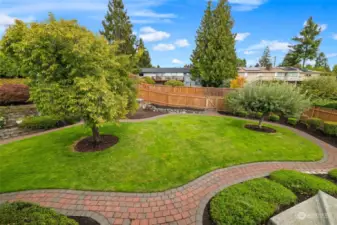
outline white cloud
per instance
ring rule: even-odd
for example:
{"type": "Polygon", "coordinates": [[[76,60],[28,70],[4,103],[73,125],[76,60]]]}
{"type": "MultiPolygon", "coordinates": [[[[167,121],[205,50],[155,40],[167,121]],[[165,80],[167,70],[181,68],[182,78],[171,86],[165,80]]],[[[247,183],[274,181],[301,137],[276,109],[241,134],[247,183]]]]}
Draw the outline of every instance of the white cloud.
{"type": "Polygon", "coordinates": [[[326,55],[327,57],[328,58],[337,57],[337,53],[331,53],[326,55]]]}
{"type": "Polygon", "coordinates": [[[337,34],[333,34],[332,37],[333,39],[337,40],[337,34]]]}
{"type": "Polygon", "coordinates": [[[306,63],[306,65],[310,65],[314,66],[316,63],[316,61],[314,60],[307,60],[306,63]]]}
{"type": "Polygon", "coordinates": [[[255,51],[251,51],[248,50],[244,51],[244,54],[247,55],[251,55],[257,53],[255,51]]]}
{"type": "Polygon", "coordinates": [[[178,17],[176,15],[171,13],[165,14],[161,14],[154,12],[151,10],[143,10],[141,11],[137,11],[130,13],[130,16],[141,17],[158,18],[174,18],[178,17]]]}
{"type": "Polygon", "coordinates": [[[12,17],[6,14],[0,12],[0,34],[4,32],[7,28],[9,26],[14,24],[16,19],[19,19],[25,22],[30,22],[34,20],[34,17],[31,16],[26,18],[20,18],[12,17]]]}
{"type": "Polygon", "coordinates": [[[269,0],[229,0],[229,2],[233,5],[232,9],[235,11],[249,11],[253,10],[257,8],[261,5],[267,2],[269,0]]]}
{"type": "Polygon", "coordinates": [[[153,42],[162,40],[170,37],[170,34],[166,32],[162,31],[158,31],[154,29],[151,27],[142,27],[140,30],[140,38],[141,38],[146,42],[153,42]]]}
{"type": "Polygon", "coordinates": [[[259,50],[266,48],[267,46],[269,47],[271,51],[285,51],[289,50],[289,47],[290,43],[286,42],[281,42],[277,40],[270,41],[266,40],[262,40],[260,43],[250,46],[246,49],[246,51],[259,50]]]}
{"type": "Polygon", "coordinates": [[[328,27],[328,25],[326,24],[321,24],[320,27],[322,32],[326,30],[328,27]]]}
{"type": "Polygon", "coordinates": [[[244,33],[237,33],[235,40],[238,41],[242,41],[246,39],[250,34],[251,33],[246,32],[244,33]]]}
{"type": "Polygon", "coordinates": [[[156,51],[170,51],[175,50],[175,45],[171,44],[164,44],[160,43],[162,44],[158,44],[153,47],[153,50],[156,51]]]}
{"type": "Polygon", "coordinates": [[[190,45],[187,39],[179,39],[181,40],[177,40],[175,43],[176,46],[179,47],[188,47],[190,45]]]}
{"type": "Polygon", "coordinates": [[[180,60],[178,59],[173,59],[172,62],[174,64],[183,64],[185,63],[180,60]]]}

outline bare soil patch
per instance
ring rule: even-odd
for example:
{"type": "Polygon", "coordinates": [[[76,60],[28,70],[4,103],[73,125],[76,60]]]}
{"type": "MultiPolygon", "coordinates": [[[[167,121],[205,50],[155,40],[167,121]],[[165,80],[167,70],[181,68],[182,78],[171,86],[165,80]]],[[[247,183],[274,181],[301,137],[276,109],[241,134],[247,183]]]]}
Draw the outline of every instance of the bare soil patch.
{"type": "Polygon", "coordinates": [[[118,143],[119,139],[118,137],[111,135],[101,135],[101,142],[97,144],[94,144],[93,139],[93,137],[88,137],[83,139],[76,143],[75,147],[75,151],[80,152],[91,152],[102,151],[108,148],[113,146],[118,143]]]}

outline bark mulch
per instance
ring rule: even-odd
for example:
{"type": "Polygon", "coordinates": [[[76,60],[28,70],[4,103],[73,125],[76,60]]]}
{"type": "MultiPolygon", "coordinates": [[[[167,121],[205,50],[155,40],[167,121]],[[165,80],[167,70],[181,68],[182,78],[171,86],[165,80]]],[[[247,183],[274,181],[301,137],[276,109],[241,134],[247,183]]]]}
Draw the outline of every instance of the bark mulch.
{"type": "Polygon", "coordinates": [[[257,125],[256,125],[249,124],[245,125],[245,128],[255,131],[259,132],[270,133],[276,133],[276,130],[269,127],[262,126],[261,128],[257,125]]]}
{"type": "Polygon", "coordinates": [[[91,152],[102,151],[108,148],[113,146],[118,143],[119,139],[118,137],[111,135],[101,135],[100,138],[101,138],[101,142],[97,144],[94,144],[93,139],[93,137],[88,137],[81,140],[75,144],[75,151],[80,152],[91,152]]]}
{"type": "Polygon", "coordinates": [[[80,225],[100,225],[100,223],[99,223],[93,219],[88,217],[72,216],[68,216],[68,218],[70,218],[74,220],[80,225]]]}

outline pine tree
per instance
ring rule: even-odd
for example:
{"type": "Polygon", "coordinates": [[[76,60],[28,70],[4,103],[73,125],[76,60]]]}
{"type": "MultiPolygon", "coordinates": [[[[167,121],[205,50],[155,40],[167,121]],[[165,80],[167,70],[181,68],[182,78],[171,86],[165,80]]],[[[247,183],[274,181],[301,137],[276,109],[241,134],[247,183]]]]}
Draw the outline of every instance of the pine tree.
{"type": "Polygon", "coordinates": [[[291,47],[292,49],[302,62],[302,66],[304,69],[307,60],[312,60],[316,58],[319,47],[321,43],[322,39],[316,39],[316,37],[320,34],[321,30],[320,26],[314,22],[312,17],[310,17],[307,21],[304,28],[303,29],[300,33],[300,35],[293,38],[292,40],[296,42],[298,42],[299,43],[291,47]]]}
{"type": "Polygon", "coordinates": [[[263,54],[259,61],[260,66],[263,67],[270,67],[270,65],[272,65],[270,53],[270,50],[268,46],[265,49],[263,54]]]}
{"type": "Polygon", "coordinates": [[[235,35],[232,34],[232,30],[234,22],[231,16],[228,0],[220,0],[218,4],[214,10],[211,9],[211,1],[209,1],[201,24],[197,32],[196,43],[196,48],[193,52],[191,59],[193,64],[192,73],[192,78],[200,78],[202,85],[207,86],[218,87],[222,85],[225,79],[234,78],[237,76],[237,59],[235,49],[235,35]]]}
{"type": "Polygon", "coordinates": [[[247,67],[247,64],[246,59],[243,59],[237,58],[237,67],[247,67]]]}
{"type": "Polygon", "coordinates": [[[325,68],[327,69],[329,67],[328,62],[328,60],[323,52],[321,52],[316,59],[315,67],[317,68],[322,67],[320,68],[325,68]]]}
{"type": "Polygon", "coordinates": [[[138,68],[151,68],[151,66],[152,68],[150,55],[144,44],[143,40],[141,38],[139,41],[138,49],[143,52],[142,53],[138,62],[138,68]]]}
{"type": "Polygon", "coordinates": [[[122,0],[110,0],[108,4],[108,11],[102,23],[104,29],[100,32],[107,40],[111,44],[115,42],[119,42],[119,47],[118,52],[119,54],[134,55],[136,50],[135,49],[136,36],[133,34],[132,25],[129,17],[126,10],[124,9],[124,5],[122,0]]]}
{"type": "Polygon", "coordinates": [[[280,66],[287,67],[291,67],[295,66],[294,67],[298,65],[299,64],[301,60],[298,55],[294,51],[290,50],[285,56],[283,60],[283,61],[280,66]]]}

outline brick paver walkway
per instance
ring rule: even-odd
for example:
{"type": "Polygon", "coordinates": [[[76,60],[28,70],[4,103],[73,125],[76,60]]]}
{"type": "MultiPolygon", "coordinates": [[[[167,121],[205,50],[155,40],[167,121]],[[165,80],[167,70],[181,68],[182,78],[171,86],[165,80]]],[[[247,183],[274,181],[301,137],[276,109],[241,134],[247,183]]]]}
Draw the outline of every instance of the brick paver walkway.
{"type": "Polygon", "coordinates": [[[46,190],[28,191],[0,194],[0,202],[21,200],[38,203],[43,206],[52,207],[61,213],[68,215],[79,216],[88,216],[93,218],[103,225],[106,224],[131,224],[135,225],[160,224],[194,224],[201,225],[203,212],[208,201],[218,192],[226,187],[249,179],[266,176],[273,171],[281,169],[292,169],[305,172],[314,173],[325,173],[330,170],[337,167],[337,149],[303,132],[293,129],[297,133],[315,142],[322,147],[325,153],[325,158],[318,162],[266,162],[241,165],[213,171],[181,187],[162,192],[152,193],[127,193],[105,192],[76,191],[72,190],[46,190]]]}

